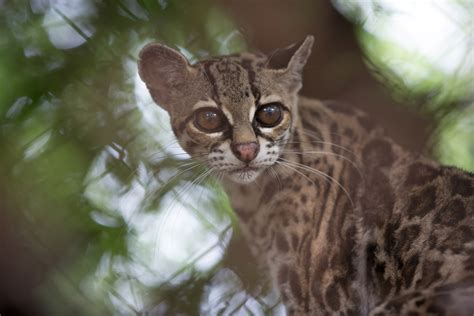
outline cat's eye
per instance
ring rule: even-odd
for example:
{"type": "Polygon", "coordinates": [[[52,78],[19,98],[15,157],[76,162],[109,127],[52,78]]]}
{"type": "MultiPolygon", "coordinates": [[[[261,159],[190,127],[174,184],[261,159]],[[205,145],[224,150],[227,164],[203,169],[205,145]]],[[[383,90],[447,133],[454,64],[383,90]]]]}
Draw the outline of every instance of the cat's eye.
{"type": "Polygon", "coordinates": [[[255,119],[261,126],[266,127],[273,127],[277,125],[281,122],[282,118],[282,107],[280,103],[270,103],[260,107],[257,111],[255,115],[255,119]]]}
{"type": "Polygon", "coordinates": [[[225,126],[226,121],[221,111],[217,109],[213,108],[202,108],[197,110],[194,116],[194,123],[197,128],[204,132],[209,133],[217,132],[223,130],[225,126]]]}

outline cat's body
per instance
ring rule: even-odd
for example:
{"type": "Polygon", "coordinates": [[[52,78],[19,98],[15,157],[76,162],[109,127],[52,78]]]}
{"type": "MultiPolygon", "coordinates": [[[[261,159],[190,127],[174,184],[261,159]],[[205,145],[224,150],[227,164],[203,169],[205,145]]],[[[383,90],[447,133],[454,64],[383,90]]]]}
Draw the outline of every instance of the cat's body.
{"type": "Polygon", "coordinates": [[[140,73],[156,101],[170,112],[174,131],[183,146],[191,155],[206,162],[211,169],[227,175],[223,184],[240,219],[241,227],[253,251],[269,269],[271,279],[278,288],[290,314],[303,315],[426,315],[472,315],[474,309],[474,176],[454,168],[441,167],[431,160],[409,153],[384,136],[382,131],[362,113],[346,106],[331,102],[325,103],[296,96],[301,84],[301,70],[309,54],[312,42],[310,37],[287,57],[271,65],[272,56],[246,54],[217,58],[189,65],[181,55],[163,46],[150,46],[141,53],[140,73]]]}
{"type": "Polygon", "coordinates": [[[386,305],[380,309],[398,315],[418,311],[420,316],[429,313],[442,315],[441,310],[450,310],[450,315],[470,315],[474,309],[474,216],[473,177],[453,168],[442,167],[424,157],[417,157],[405,151],[388,139],[363,115],[343,105],[332,103],[324,104],[315,100],[300,98],[300,111],[301,125],[295,130],[293,139],[287,146],[290,153],[283,154],[283,158],[321,171],[335,179],[347,192],[334,181],[326,181],[323,176],[292,164],[276,166],[279,181],[270,173],[252,185],[240,185],[230,181],[224,182],[233,206],[241,221],[243,230],[255,255],[263,254],[273,279],[279,287],[288,307],[300,315],[325,315],[339,312],[343,315],[365,315],[379,304],[386,305]],[[301,176],[287,166],[297,169],[301,176]]]}

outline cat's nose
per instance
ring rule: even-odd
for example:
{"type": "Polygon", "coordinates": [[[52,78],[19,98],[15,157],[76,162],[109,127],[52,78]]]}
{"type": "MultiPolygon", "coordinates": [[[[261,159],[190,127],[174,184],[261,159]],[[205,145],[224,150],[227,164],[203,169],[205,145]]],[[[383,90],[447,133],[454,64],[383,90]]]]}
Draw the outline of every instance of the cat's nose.
{"type": "Polygon", "coordinates": [[[232,150],[238,159],[244,162],[249,162],[253,160],[257,155],[259,150],[259,144],[256,142],[245,142],[247,143],[242,143],[232,144],[232,150]]]}

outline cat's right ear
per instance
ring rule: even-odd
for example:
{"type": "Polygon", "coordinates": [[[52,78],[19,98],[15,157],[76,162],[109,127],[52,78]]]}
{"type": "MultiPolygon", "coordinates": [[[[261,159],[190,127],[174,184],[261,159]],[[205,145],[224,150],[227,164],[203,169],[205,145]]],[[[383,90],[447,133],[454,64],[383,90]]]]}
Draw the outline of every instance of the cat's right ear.
{"type": "Polygon", "coordinates": [[[179,95],[186,86],[194,78],[196,71],[190,65],[187,59],[179,52],[166,46],[159,44],[149,44],[140,51],[139,55],[138,68],[140,77],[145,83],[152,97],[156,103],[169,112],[170,106],[174,98],[179,97],[179,95]]]}
{"type": "Polygon", "coordinates": [[[310,55],[314,41],[314,37],[312,35],[308,35],[302,42],[296,43],[286,48],[279,49],[270,54],[268,58],[266,67],[274,71],[280,76],[280,80],[292,91],[298,91],[302,86],[302,75],[303,69],[310,55]]]}

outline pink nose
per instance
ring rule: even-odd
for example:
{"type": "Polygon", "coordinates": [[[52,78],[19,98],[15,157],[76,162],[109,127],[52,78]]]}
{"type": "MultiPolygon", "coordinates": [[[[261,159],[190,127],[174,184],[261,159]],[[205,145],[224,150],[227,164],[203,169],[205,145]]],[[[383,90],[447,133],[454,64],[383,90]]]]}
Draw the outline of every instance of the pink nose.
{"type": "Polygon", "coordinates": [[[246,143],[232,144],[232,150],[238,159],[244,162],[249,162],[254,159],[257,155],[259,150],[259,146],[258,143],[254,142],[248,142],[246,143]]]}

